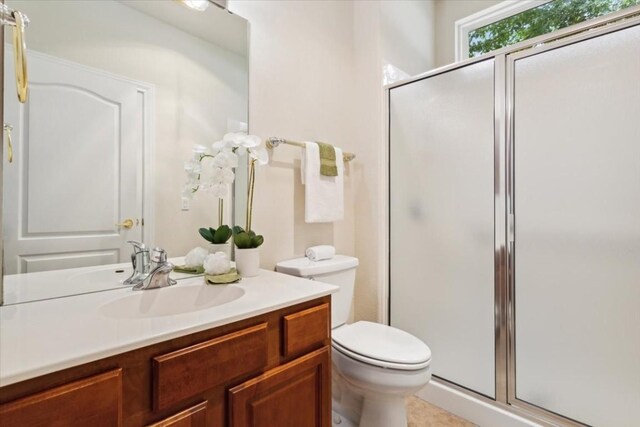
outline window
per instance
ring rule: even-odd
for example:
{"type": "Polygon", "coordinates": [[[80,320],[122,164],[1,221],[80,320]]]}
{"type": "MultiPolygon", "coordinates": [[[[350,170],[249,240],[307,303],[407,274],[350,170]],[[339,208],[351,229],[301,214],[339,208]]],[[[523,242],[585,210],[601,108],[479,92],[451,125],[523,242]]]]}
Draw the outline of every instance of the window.
{"type": "Polygon", "coordinates": [[[633,6],[640,4],[640,0],[560,0],[542,1],[527,0],[519,2],[507,1],[456,22],[456,60],[461,60],[479,55],[595,18],[633,6]]]}

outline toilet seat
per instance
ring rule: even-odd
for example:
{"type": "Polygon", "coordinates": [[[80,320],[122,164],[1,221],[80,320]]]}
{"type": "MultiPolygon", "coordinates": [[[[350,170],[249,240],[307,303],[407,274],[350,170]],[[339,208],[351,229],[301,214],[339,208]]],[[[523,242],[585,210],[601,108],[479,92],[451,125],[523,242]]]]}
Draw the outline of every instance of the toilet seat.
{"type": "Polygon", "coordinates": [[[360,321],[349,325],[344,325],[332,331],[332,345],[335,350],[353,359],[378,367],[408,371],[424,369],[430,365],[431,359],[431,351],[421,340],[406,332],[390,326],[364,321],[360,321]]]}

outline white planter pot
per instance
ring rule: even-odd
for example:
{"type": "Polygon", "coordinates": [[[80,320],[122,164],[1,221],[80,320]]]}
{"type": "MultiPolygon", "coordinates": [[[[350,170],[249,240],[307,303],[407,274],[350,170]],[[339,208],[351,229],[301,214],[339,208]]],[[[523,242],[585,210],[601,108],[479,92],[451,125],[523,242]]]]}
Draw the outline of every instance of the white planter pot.
{"type": "Polygon", "coordinates": [[[230,241],[225,243],[219,244],[210,243],[209,246],[209,253],[214,254],[212,253],[222,252],[226,254],[229,260],[231,260],[231,243],[230,241]]]}
{"type": "Polygon", "coordinates": [[[260,261],[260,256],[259,248],[245,249],[240,249],[236,247],[235,250],[235,261],[238,272],[242,277],[253,277],[259,275],[260,261]]]}

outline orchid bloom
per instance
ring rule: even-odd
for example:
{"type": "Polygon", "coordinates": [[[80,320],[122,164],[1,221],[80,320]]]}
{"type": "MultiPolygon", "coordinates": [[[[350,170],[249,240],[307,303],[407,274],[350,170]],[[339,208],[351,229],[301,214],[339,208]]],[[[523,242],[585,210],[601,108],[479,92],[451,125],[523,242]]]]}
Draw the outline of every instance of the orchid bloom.
{"type": "Polygon", "coordinates": [[[195,192],[200,190],[209,193],[220,199],[226,198],[229,194],[228,187],[233,182],[235,177],[233,169],[239,165],[239,156],[248,153],[249,158],[261,165],[267,164],[269,160],[268,152],[262,144],[262,139],[255,135],[250,135],[243,132],[226,133],[221,140],[213,143],[210,149],[202,145],[195,145],[192,150],[193,158],[185,163],[184,168],[187,175],[187,180],[181,196],[188,198],[193,198],[195,192]],[[202,163],[204,159],[210,159],[206,164],[202,163]]]}

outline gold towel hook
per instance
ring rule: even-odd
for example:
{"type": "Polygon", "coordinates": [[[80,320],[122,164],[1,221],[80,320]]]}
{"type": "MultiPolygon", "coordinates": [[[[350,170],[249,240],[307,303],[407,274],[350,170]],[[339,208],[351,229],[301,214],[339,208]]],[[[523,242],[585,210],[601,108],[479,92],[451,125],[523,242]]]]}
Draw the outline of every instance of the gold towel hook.
{"type": "Polygon", "coordinates": [[[28,20],[20,11],[14,11],[13,14],[15,21],[15,25],[13,31],[14,57],[17,93],[18,99],[21,103],[26,103],[28,96],[28,77],[26,51],[25,30],[28,20]]]}
{"type": "Polygon", "coordinates": [[[7,147],[8,153],[7,151],[8,162],[10,163],[14,162],[13,161],[12,136],[11,133],[13,129],[13,126],[9,124],[5,124],[4,123],[3,128],[6,134],[7,147]]]}

